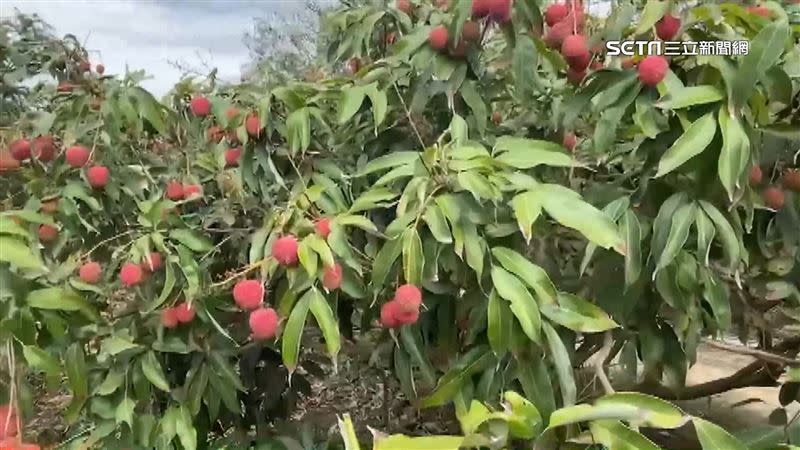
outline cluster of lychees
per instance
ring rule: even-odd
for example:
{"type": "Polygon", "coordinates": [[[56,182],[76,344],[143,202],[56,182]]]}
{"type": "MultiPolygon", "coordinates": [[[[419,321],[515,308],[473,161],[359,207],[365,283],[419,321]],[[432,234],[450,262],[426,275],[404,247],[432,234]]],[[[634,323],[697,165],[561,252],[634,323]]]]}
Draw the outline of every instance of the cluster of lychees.
{"type": "MultiPolygon", "coordinates": [[[[800,171],[797,169],[785,169],[782,175],[782,187],[777,185],[771,185],[762,190],[762,198],[767,206],[776,211],[782,209],[785,203],[785,196],[784,189],[800,193],[800,171]]],[[[760,166],[755,165],[751,167],[749,174],[749,182],[752,187],[757,187],[763,183],[763,172],[760,166]]]]}

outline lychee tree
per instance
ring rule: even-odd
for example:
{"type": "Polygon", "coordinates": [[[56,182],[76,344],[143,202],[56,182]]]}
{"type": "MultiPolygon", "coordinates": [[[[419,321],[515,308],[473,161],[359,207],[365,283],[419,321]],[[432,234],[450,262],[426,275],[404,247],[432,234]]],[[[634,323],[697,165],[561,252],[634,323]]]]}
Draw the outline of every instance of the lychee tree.
{"type": "MultiPolygon", "coordinates": [[[[800,75],[796,6],[768,2],[755,11],[735,4],[617,3],[606,21],[589,16],[581,2],[542,4],[530,1],[476,0],[449,3],[405,1],[342,7],[326,16],[331,74],[319,80],[232,85],[183,81],[161,103],[137,84],[142,75],[108,76],[85,68],[85,50],[66,47],[50,59],[60,84],[43,88],[43,104],[29,108],[3,136],[3,212],[0,221],[3,341],[9,369],[9,403],[29,416],[31,392],[24,371],[43,372],[52,387],[64,376],[73,398],[64,415],[73,429],[71,445],[98,445],[103,448],[196,448],[237,429],[227,440],[244,446],[269,434],[269,424],[287,414],[298,392],[311,389],[301,373],[317,370],[315,361],[300,356],[313,320],[335,369],[343,340],[384,328],[376,353],[389,361],[407,399],[420,409],[453,403],[465,436],[435,442],[448,448],[525,440],[547,449],[586,430],[605,447],[656,448],[635,427],[676,428],[690,418],[662,399],[697,398],[740,387],[774,382],[786,372],[781,403],[795,401],[800,374],[790,369],[800,347],[798,336],[784,336],[762,316],[769,310],[797,318],[799,225],[796,162],[800,75]],[[759,339],[758,361],[728,378],[686,388],[686,373],[703,338],[730,332],[759,339]],[[655,36],[662,39],[750,41],[748,56],[606,57],[604,41],[655,36]]],[[[692,418],[705,449],[719,441],[746,448],[720,427],[692,418]]],[[[773,443],[797,442],[797,419],[772,432],[773,443]]],[[[426,442],[398,437],[379,448],[423,448],[426,442]]]]}

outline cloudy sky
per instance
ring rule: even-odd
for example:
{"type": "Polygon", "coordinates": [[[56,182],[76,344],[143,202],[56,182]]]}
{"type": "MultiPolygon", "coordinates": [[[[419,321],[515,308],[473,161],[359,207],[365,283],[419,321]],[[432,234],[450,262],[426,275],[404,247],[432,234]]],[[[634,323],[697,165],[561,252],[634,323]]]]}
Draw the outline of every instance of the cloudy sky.
{"type": "Polygon", "coordinates": [[[144,69],[155,78],[144,82],[144,86],[158,95],[164,94],[180,77],[180,71],[170,65],[168,61],[181,61],[199,69],[201,59],[211,67],[217,67],[221,78],[235,81],[240,77],[240,68],[250,60],[242,38],[245,32],[253,30],[253,17],[290,17],[304,9],[304,0],[109,0],[91,1],[69,0],[0,0],[0,16],[14,15],[14,7],[25,13],[37,13],[54,28],[57,35],[72,33],[86,43],[92,64],[103,62],[107,73],[124,73],[126,65],[132,69],[144,69]]]}

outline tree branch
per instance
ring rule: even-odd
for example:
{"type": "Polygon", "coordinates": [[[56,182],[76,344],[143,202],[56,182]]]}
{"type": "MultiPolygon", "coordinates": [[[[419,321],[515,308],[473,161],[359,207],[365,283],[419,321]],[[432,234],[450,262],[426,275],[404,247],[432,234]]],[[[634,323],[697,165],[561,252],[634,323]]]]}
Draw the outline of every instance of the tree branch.
{"type": "Polygon", "coordinates": [[[777,364],[786,364],[792,366],[796,366],[800,365],[800,360],[779,355],[773,353],[747,347],[728,344],[718,341],[707,339],[703,339],[702,342],[717,349],[733,353],[751,356],[764,361],[777,364]]]}

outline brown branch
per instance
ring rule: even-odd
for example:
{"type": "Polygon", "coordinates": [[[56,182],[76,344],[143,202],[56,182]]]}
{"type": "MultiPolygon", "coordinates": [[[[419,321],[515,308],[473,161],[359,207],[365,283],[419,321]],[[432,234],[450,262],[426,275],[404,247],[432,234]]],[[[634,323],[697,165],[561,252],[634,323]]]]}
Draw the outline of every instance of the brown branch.
{"type": "Polygon", "coordinates": [[[800,365],[800,360],[787,357],[764,351],[743,346],[732,345],[717,341],[707,339],[703,339],[703,342],[708,345],[717,349],[733,353],[751,356],[764,361],[777,364],[786,364],[792,366],[796,366],[800,365]]]}

